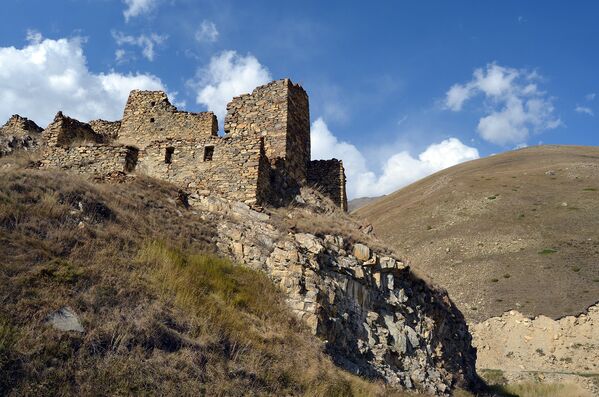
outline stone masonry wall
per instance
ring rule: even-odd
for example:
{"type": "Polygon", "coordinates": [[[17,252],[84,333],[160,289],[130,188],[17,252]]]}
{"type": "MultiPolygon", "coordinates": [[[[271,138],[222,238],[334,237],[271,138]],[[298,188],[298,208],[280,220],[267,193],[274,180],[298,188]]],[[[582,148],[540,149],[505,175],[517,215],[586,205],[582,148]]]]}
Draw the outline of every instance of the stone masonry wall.
{"type": "Polygon", "coordinates": [[[347,212],[346,179],[342,161],[335,159],[330,160],[317,160],[311,161],[308,165],[308,170],[307,174],[308,184],[314,187],[330,199],[343,210],[347,212]]]}
{"type": "Polygon", "coordinates": [[[38,146],[40,135],[43,129],[29,119],[14,114],[0,129],[0,156],[6,155],[20,149],[27,150],[35,149],[38,146]]]}
{"type": "Polygon", "coordinates": [[[268,191],[268,176],[263,174],[269,170],[260,165],[264,157],[262,139],[255,137],[241,137],[234,139],[215,136],[208,136],[201,139],[188,140],[182,139],[173,139],[154,142],[141,151],[139,155],[137,170],[147,175],[172,182],[189,192],[198,193],[202,195],[209,195],[213,193],[250,204],[260,203],[268,191]]]}
{"type": "Polygon", "coordinates": [[[40,168],[58,168],[84,174],[90,174],[96,176],[101,176],[116,172],[131,172],[135,165],[135,159],[137,155],[137,150],[133,148],[119,145],[114,146],[110,145],[102,145],[88,144],[88,145],[69,147],[56,147],[46,148],[43,152],[40,168]]]}
{"type": "Polygon", "coordinates": [[[228,113],[225,119],[224,130],[231,137],[250,135],[256,135],[264,137],[266,154],[272,164],[278,166],[284,166],[289,174],[299,183],[303,183],[306,179],[306,169],[310,156],[310,131],[308,98],[306,93],[301,86],[294,84],[288,79],[274,81],[256,88],[252,93],[235,97],[227,106],[228,113]]]}
{"type": "MultiPolygon", "coordinates": [[[[239,200],[246,203],[284,206],[290,203],[306,183],[317,186],[343,209],[347,208],[343,167],[339,161],[310,163],[310,128],[308,96],[303,88],[287,79],[281,79],[256,88],[252,93],[236,97],[227,105],[228,113],[225,120],[226,138],[219,137],[217,118],[212,112],[194,113],[176,110],[163,91],[131,91],[121,121],[94,120],[84,123],[58,113],[53,121],[43,132],[41,139],[45,147],[43,155],[47,165],[52,164],[62,168],[72,168],[81,163],[82,172],[103,173],[107,170],[122,169],[127,172],[134,170],[139,156],[141,163],[140,172],[174,182],[183,188],[195,191],[214,192],[231,200],[239,200]],[[123,166],[120,161],[113,164],[116,144],[123,145],[130,154],[123,166]],[[90,143],[110,145],[105,151],[90,148],[90,143]],[[79,146],[80,150],[58,150],[52,154],[53,148],[74,148],[79,146]],[[95,158],[99,163],[95,169],[88,162],[95,158]],[[57,160],[60,155],[67,156],[64,165],[57,160]],[[211,146],[210,156],[204,156],[206,146],[211,146]],[[103,152],[109,157],[105,160],[98,158],[103,152]],[[79,163],[75,157],[80,152],[82,156],[79,163]]],[[[9,148],[20,143],[13,140],[4,145],[0,138],[0,156],[3,145],[9,148]]],[[[24,147],[30,143],[23,141],[20,145],[24,147]]]]}
{"type": "Polygon", "coordinates": [[[108,121],[100,119],[96,119],[98,120],[93,120],[89,122],[92,129],[98,134],[103,136],[107,140],[113,140],[117,139],[121,125],[121,121],[108,121]]]}
{"type": "Polygon", "coordinates": [[[43,132],[43,138],[47,145],[47,146],[54,147],[58,146],[63,147],[67,147],[83,143],[83,142],[100,143],[105,143],[106,139],[101,135],[95,132],[89,124],[81,122],[77,120],[63,115],[63,112],[58,112],[53,121],[43,132]]]}
{"type": "Polygon", "coordinates": [[[180,111],[170,103],[165,93],[161,91],[145,91],[133,90],[130,94],[125,108],[119,132],[119,141],[124,144],[144,148],[154,141],[168,139],[190,139],[216,136],[218,131],[217,117],[211,112],[196,113],[180,111]]]}
{"type": "Polygon", "coordinates": [[[300,85],[294,84],[288,79],[288,103],[287,126],[286,157],[285,165],[287,172],[295,178],[300,183],[305,183],[307,178],[306,171],[311,158],[310,137],[310,127],[309,104],[308,96],[306,92],[300,85]]]}

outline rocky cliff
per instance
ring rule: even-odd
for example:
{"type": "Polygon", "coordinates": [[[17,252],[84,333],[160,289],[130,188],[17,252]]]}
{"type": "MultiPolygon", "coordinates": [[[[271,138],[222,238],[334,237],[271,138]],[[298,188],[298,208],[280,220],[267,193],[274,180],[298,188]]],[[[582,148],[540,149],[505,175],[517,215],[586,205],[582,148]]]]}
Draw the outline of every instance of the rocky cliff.
{"type": "Polygon", "coordinates": [[[233,203],[211,196],[191,196],[188,201],[192,209],[218,224],[218,245],[220,252],[253,268],[265,271],[276,284],[286,292],[289,304],[297,315],[307,323],[313,332],[324,340],[324,347],[339,365],[355,373],[374,378],[381,378],[393,385],[440,395],[449,393],[454,387],[476,388],[478,380],[475,370],[476,353],[471,344],[471,337],[463,317],[444,292],[432,288],[416,277],[405,263],[376,245],[376,241],[366,234],[350,232],[360,227],[312,190],[303,189],[293,208],[277,213],[258,212],[241,203],[233,203]],[[299,217],[310,218],[337,218],[338,230],[308,233],[285,221],[299,217]]]}

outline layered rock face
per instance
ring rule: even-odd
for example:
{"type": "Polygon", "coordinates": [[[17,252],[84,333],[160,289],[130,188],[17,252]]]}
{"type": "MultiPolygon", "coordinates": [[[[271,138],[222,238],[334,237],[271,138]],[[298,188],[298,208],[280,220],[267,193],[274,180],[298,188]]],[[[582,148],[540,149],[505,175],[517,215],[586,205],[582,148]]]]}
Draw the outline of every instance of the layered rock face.
{"type": "Polygon", "coordinates": [[[268,214],[254,211],[241,203],[231,203],[215,197],[192,196],[189,201],[192,207],[218,222],[219,248],[221,252],[253,268],[263,270],[287,293],[289,306],[324,342],[324,347],[338,364],[350,371],[364,376],[383,379],[393,385],[439,395],[449,394],[454,387],[477,388],[478,380],[475,370],[476,353],[464,319],[445,293],[431,288],[411,273],[408,266],[392,256],[373,249],[366,244],[356,243],[342,233],[321,234],[299,233],[284,228],[268,214]]]}
{"type": "Polygon", "coordinates": [[[26,150],[31,150],[38,147],[40,135],[43,129],[29,119],[14,114],[0,129],[0,157],[21,149],[26,150]]]}

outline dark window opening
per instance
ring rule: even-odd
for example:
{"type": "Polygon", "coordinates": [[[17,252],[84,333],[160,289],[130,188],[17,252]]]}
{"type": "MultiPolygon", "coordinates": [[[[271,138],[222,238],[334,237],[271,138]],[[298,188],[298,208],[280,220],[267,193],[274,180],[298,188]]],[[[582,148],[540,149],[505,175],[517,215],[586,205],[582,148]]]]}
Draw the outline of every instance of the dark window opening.
{"type": "Polygon", "coordinates": [[[214,146],[205,146],[204,151],[204,161],[212,161],[214,152],[214,146]]]}
{"type": "Polygon", "coordinates": [[[166,148],[165,157],[165,164],[171,164],[172,162],[172,156],[174,152],[174,147],[168,147],[166,148]]]}
{"type": "Polygon", "coordinates": [[[154,107],[156,103],[153,101],[151,103],[152,108],[153,107],[154,107]]]}
{"type": "Polygon", "coordinates": [[[131,146],[127,146],[126,148],[127,150],[125,160],[125,172],[133,172],[135,169],[138,160],[138,156],[139,150],[135,147],[131,146]]]}
{"type": "Polygon", "coordinates": [[[155,119],[154,118],[150,118],[150,122],[153,123],[155,122],[155,119]]]}

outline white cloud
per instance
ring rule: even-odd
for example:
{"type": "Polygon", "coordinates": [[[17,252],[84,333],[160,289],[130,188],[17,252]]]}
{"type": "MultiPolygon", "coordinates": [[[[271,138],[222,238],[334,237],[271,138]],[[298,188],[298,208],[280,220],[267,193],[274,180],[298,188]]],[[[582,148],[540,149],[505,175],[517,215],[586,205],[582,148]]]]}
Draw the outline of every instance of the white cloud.
{"type": "Polygon", "coordinates": [[[447,91],[445,99],[445,106],[451,110],[456,112],[461,110],[465,102],[481,93],[484,97],[488,114],[480,119],[477,128],[481,137],[489,142],[501,145],[522,143],[526,141],[531,133],[558,127],[561,123],[560,119],[554,116],[554,109],[551,98],[544,92],[540,91],[536,82],[540,77],[536,71],[530,72],[523,70],[505,67],[493,63],[487,65],[485,69],[481,68],[475,70],[471,81],[465,84],[455,84],[447,91]]]}
{"type": "MultiPolygon", "coordinates": [[[[165,42],[167,38],[167,36],[154,33],[148,34],[150,35],[143,34],[139,36],[135,36],[127,35],[121,32],[113,31],[112,34],[116,44],[120,46],[127,45],[141,47],[143,56],[150,61],[153,61],[155,57],[155,46],[159,45],[165,42]]],[[[125,54],[124,50],[118,49],[115,55],[117,61],[122,61],[125,54]],[[122,54],[118,51],[123,51],[122,54]]]]}
{"type": "Polygon", "coordinates": [[[138,16],[142,14],[149,13],[153,9],[154,9],[158,2],[158,0],[123,0],[123,1],[127,7],[123,13],[126,21],[128,22],[130,18],[138,16]]]}
{"type": "Polygon", "coordinates": [[[215,24],[210,21],[204,20],[201,24],[195,35],[195,39],[200,43],[209,42],[209,43],[217,41],[219,34],[215,24]]]}
{"type": "Polygon", "coordinates": [[[343,160],[347,178],[347,189],[349,198],[369,196],[377,196],[390,193],[417,180],[440,170],[462,162],[479,158],[478,149],[464,145],[458,138],[450,138],[431,145],[416,158],[406,151],[402,151],[389,156],[384,163],[382,170],[378,175],[369,168],[366,158],[354,145],[341,141],[331,132],[323,119],[319,118],[313,122],[311,130],[311,159],[326,159],[335,158],[343,160]]]}
{"type": "Polygon", "coordinates": [[[589,115],[594,117],[594,113],[592,109],[588,107],[577,105],[575,109],[576,112],[589,115]]]}
{"type": "Polygon", "coordinates": [[[130,90],[135,89],[165,89],[159,78],[149,74],[92,73],[88,68],[82,47],[82,40],[78,38],[44,39],[41,35],[30,33],[28,37],[30,41],[27,45],[19,49],[12,47],[0,47],[0,120],[5,120],[13,114],[17,113],[33,119],[42,126],[48,125],[58,110],[62,110],[68,115],[85,121],[96,118],[115,119],[120,118],[130,90]]]}
{"type": "Polygon", "coordinates": [[[213,57],[207,67],[199,70],[196,80],[190,83],[198,89],[196,102],[206,106],[208,110],[213,111],[222,123],[226,112],[226,105],[235,96],[252,91],[255,87],[266,83],[272,80],[270,73],[253,55],[242,56],[233,51],[225,51],[213,57]]]}
{"type": "Polygon", "coordinates": [[[596,95],[596,93],[590,93],[586,95],[585,94],[585,99],[589,101],[591,101],[595,99],[596,95]]]}

